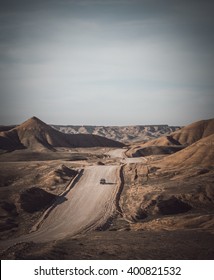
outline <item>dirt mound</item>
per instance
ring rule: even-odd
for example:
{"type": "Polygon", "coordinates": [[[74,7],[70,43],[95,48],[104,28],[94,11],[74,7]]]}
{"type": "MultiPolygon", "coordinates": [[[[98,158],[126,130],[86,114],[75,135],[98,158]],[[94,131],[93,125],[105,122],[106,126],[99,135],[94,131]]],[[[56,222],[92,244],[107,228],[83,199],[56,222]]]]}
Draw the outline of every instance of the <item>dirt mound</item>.
{"type": "Polygon", "coordinates": [[[93,135],[79,134],[73,135],[69,134],[65,134],[56,130],[42,121],[35,117],[28,120],[20,125],[8,131],[4,132],[0,132],[0,149],[9,151],[14,150],[26,148],[33,150],[39,151],[46,150],[50,150],[55,151],[55,147],[121,147],[125,146],[122,143],[99,136],[93,135]]]}
{"type": "Polygon", "coordinates": [[[25,211],[31,213],[38,211],[45,208],[49,205],[55,200],[57,196],[53,194],[47,192],[42,189],[35,187],[33,187],[24,191],[20,194],[20,200],[21,208],[25,211]]]}

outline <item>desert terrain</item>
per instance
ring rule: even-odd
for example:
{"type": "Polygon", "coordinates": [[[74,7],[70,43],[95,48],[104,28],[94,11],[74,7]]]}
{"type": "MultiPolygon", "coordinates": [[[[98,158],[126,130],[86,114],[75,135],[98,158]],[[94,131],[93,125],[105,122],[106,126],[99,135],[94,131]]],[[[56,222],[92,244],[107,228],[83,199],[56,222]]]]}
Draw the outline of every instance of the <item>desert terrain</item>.
{"type": "Polygon", "coordinates": [[[0,205],[0,259],[214,259],[214,119],[199,121],[184,127],[167,128],[167,126],[157,126],[145,135],[145,125],[143,132],[129,127],[116,130],[115,134],[108,129],[112,139],[106,138],[107,134],[99,135],[100,127],[85,131],[83,126],[74,132],[65,133],[58,127],[48,125],[34,117],[17,126],[1,127],[0,138],[0,190],[1,194],[0,205]],[[100,183],[101,178],[105,178],[105,184],[100,183]],[[129,132],[132,137],[125,136],[129,132]]]}
{"type": "Polygon", "coordinates": [[[181,128],[182,127],[176,126],[171,126],[165,124],[161,125],[148,125],[126,126],[89,126],[85,125],[79,126],[66,125],[62,126],[58,125],[52,125],[55,129],[68,134],[92,134],[101,136],[127,144],[137,142],[142,142],[157,138],[167,134],[169,134],[181,128]]]}

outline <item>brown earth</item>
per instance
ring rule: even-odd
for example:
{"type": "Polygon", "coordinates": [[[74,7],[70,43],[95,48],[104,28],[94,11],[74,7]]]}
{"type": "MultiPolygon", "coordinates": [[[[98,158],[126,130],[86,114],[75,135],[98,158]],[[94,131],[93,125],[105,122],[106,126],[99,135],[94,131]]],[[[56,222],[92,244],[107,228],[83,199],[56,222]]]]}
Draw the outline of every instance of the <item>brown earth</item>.
{"type": "Polygon", "coordinates": [[[166,230],[154,231],[147,230],[131,231],[111,231],[95,231],[79,237],[69,238],[56,242],[51,242],[43,244],[33,243],[20,243],[0,254],[0,259],[37,260],[95,260],[161,260],[213,260],[214,256],[214,249],[213,245],[214,239],[214,235],[206,232],[190,230],[164,231],[166,230]]]}
{"type": "MultiPolygon", "coordinates": [[[[115,210],[107,220],[94,231],[74,236],[68,236],[63,239],[44,243],[24,242],[15,245],[0,253],[0,257],[4,259],[214,259],[214,253],[214,159],[213,155],[214,147],[213,134],[207,135],[213,131],[209,121],[204,125],[200,124],[200,133],[196,133],[196,137],[184,137],[180,134],[179,139],[185,139],[187,147],[170,155],[156,153],[137,158],[126,158],[127,151],[122,149],[95,148],[89,149],[73,149],[79,156],[87,155],[86,160],[74,161],[56,160],[44,161],[8,162],[0,163],[1,192],[2,226],[1,237],[6,241],[10,237],[22,236],[28,232],[44,212],[43,207],[31,214],[21,207],[20,194],[33,187],[37,187],[57,196],[64,192],[69,181],[75,176],[75,172],[83,168],[91,170],[101,168],[108,170],[108,166],[116,165],[122,167],[120,173],[121,186],[117,194],[115,202],[115,210]]],[[[87,181],[97,180],[97,176],[92,172],[88,179],[83,176],[84,185],[80,183],[79,188],[87,187],[87,181]]],[[[182,146],[176,144],[174,140],[170,139],[172,146],[182,146]]],[[[69,152],[65,147],[65,153],[69,152]]],[[[97,188],[101,188],[98,183],[97,188]]]]}

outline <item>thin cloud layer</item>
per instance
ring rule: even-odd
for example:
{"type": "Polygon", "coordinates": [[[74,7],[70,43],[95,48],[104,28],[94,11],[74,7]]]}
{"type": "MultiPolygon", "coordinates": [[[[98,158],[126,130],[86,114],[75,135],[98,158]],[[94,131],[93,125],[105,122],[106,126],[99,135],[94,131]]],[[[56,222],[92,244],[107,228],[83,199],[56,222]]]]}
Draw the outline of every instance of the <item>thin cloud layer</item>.
{"type": "Polygon", "coordinates": [[[1,23],[0,32],[0,74],[1,102],[0,119],[2,124],[13,123],[19,123],[35,114],[48,123],[70,124],[120,125],[161,123],[176,124],[186,124],[196,120],[213,117],[213,87],[214,59],[213,55],[214,43],[213,32],[212,1],[190,1],[160,1],[136,1],[119,1],[3,1],[0,16],[1,23]]]}

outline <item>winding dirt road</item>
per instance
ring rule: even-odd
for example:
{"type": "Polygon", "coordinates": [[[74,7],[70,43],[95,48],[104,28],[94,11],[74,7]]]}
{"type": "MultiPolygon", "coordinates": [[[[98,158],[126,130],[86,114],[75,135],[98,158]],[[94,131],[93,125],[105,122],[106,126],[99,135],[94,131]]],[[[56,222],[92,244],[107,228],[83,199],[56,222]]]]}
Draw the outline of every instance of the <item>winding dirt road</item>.
{"type": "Polygon", "coordinates": [[[115,203],[116,195],[120,186],[119,174],[120,170],[120,166],[90,166],[85,168],[83,174],[73,188],[64,196],[58,199],[53,208],[42,222],[38,230],[27,235],[25,235],[15,239],[6,241],[7,247],[15,243],[31,241],[42,243],[43,242],[61,239],[67,236],[71,236],[91,230],[103,225],[113,213],[115,209],[115,203]],[[102,177],[106,179],[106,184],[100,184],[100,180],[102,177]]]}
{"type": "Polygon", "coordinates": [[[116,198],[121,184],[120,177],[120,170],[122,165],[139,162],[140,161],[147,161],[143,158],[138,159],[134,158],[128,158],[125,156],[124,149],[116,149],[108,153],[111,158],[115,158],[115,165],[98,165],[86,166],[82,174],[78,175],[76,183],[68,185],[68,190],[61,196],[57,200],[44,214],[38,222],[33,228],[31,233],[10,240],[4,241],[4,244],[0,243],[0,247],[8,247],[16,243],[32,241],[39,243],[62,239],[68,236],[72,236],[92,230],[104,225],[114,212],[116,208],[116,198]],[[105,185],[100,184],[100,179],[105,177],[106,181],[105,185]]]}

